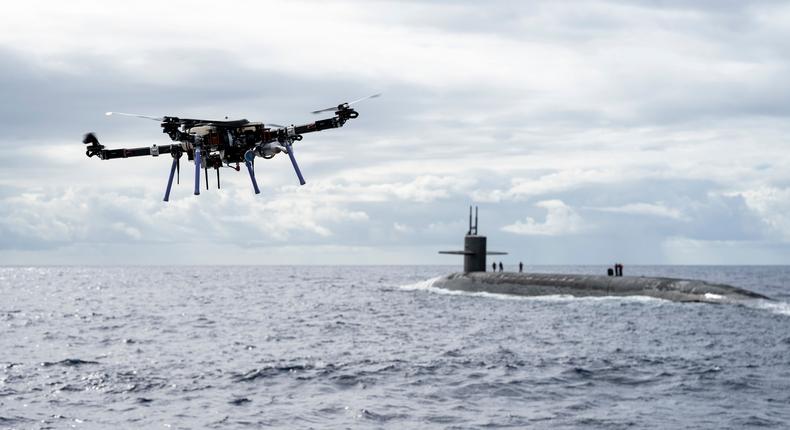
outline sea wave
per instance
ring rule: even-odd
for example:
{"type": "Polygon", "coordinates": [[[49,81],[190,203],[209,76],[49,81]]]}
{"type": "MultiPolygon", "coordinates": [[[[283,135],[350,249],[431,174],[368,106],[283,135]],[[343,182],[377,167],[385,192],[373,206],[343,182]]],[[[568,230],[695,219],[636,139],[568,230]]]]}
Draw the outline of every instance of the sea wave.
{"type": "MultiPolygon", "coordinates": [[[[730,283],[781,299],[713,306],[676,303],[648,297],[528,297],[449,291],[436,287],[447,267],[273,267],[203,266],[186,268],[160,267],[2,269],[0,314],[0,428],[162,428],[167,426],[189,428],[343,428],[372,426],[382,428],[512,427],[569,428],[727,428],[766,424],[782,429],[790,426],[786,411],[790,381],[775,376],[787,371],[790,341],[786,330],[790,308],[784,286],[790,284],[790,268],[762,267],[656,267],[644,269],[649,276],[678,276],[730,283]]],[[[569,272],[587,269],[568,267],[569,272]]]]}
{"type": "Polygon", "coordinates": [[[749,303],[743,303],[746,305],[753,308],[767,311],[771,313],[779,315],[790,316],[790,303],[781,301],[775,301],[759,300],[749,303]]]}

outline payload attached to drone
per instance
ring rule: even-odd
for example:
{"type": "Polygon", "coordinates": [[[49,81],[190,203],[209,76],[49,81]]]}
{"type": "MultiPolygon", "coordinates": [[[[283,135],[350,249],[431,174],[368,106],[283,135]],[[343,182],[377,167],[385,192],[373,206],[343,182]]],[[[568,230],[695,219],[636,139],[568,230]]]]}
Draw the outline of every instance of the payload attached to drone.
{"type": "Polygon", "coordinates": [[[220,188],[219,168],[227,166],[239,172],[241,162],[246,165],[255,194],[260,192],[255,176],[254,161],[257,156],[269,160],[280,152],[288,154],[301,186],[306,184],[294,155],[293,143],[302,140],[302,134],[342,127],[347,120],[356,118],[360,115],[350,105],[371,98],[380,97],[379,93],[350,102],[342,103],[335,107],[318,110],[311,113],[334,112],[334,117],[316,121],[310,124],[285,126],[258,122],[251,122],[245,119],[235,120],[212,120],[180,118],[168,116],[160,117],[107,111],[106,115],[121,115],[149,119],[161,122],[162,131],[170,137],[176,144],[135,148],[105,149],[99,142],[94,133],[87,133],[83,139],[88,157],[96,156],[103,160],[144,156],[157,156],[170,153],[173,160],[163,201],[169,201],[174,176],[180,183],[180,158],[185,154],[195,165],[194,195],[200,195],[200,171],[203,167],[208,190],[208,168],[216,169],[217,178],[217,188],[220,188]]]}

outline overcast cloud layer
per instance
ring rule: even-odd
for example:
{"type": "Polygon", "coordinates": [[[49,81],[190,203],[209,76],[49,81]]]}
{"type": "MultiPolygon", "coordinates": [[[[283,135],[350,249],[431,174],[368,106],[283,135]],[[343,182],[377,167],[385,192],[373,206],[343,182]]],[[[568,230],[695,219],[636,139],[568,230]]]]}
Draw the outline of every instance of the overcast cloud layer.
{"type": "Polygon", "coordinates": [[[511,251],[505,263],[549,264],[608,263],[736,264],[787,263],[790,251],[790,4],[776,1],[749,2],[609,1],[383,2],[125,2],[27,2],[5,5],[0,21],[0,158],[0,262],[7,264],[233,264],[368,264],[461,263],[455,257],[437,255],[436,250],[461,248],[469,203],[481,205],[480,232],[488,235],[491,249],[511,251]],[[360,117],[343,128],[305,136],[297,149],[308,185],[299,187],[286,156],[256,163],[262,194],[253,196],[246,175],[224,170],[223,187],[192,196],[188,178],[175,188],[169,204],[162,201],[170,157],[101,161],[84,157],[81,134],[93,130],[109,148],[170,143],[153,121],[103,116],[109,110],[183,116],[244,118],[275,123],[304,123],[316,119],[307,112],[377,92],[385,96],[359,104],[360,117]]]}

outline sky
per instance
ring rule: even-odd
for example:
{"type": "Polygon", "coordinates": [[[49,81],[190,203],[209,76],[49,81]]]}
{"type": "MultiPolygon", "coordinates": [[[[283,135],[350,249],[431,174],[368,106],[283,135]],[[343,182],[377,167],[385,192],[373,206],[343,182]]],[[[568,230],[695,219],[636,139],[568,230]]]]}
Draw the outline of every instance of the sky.
{"type": "Polygon", "coordinates": [[[489,249],[510,252],[502,260],[507,264],[761,264],[787,264],[790,254],[790,3],[779,1],[324,1],[138,2],[78,1],[28,1],[5,4],[0,19],[0,239],[0,264],[68,264],[462,264],[457,256],[438,255],[437,250],[462,249],[469,204],[480,206],[480,233],[488,236],[489,249]],[[307,135],[295,148],[307,185],[300,187],[286,155],[255,162],[261,194],[253,195],[247,175],[223,169],[222,186],[192,196],[192,182],[185,174],[166,204],[162,199],[170,165],[170,157],[103,160],[85,158],[82,135],[92,130],[108,148],[170,144],[157,123],[143,119],[105,116],[105,111],[302,124],[322,118],[311,111],[379,92],[384,95],[358,104],[359,117],[340,128],[307,135]]]}

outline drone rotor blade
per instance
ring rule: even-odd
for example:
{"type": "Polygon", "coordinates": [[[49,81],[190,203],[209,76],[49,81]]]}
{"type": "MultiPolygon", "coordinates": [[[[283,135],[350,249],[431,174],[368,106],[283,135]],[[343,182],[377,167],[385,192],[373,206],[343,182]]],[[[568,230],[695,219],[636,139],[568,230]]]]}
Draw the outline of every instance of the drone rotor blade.
{"type": "Polygon", "coordinates": [[[271,123],[267,123],[263,125],[268,128],[285,128],[287,127],[282,125],[271,123]]]}
{"type": "Polygon", "coordinates": [[[164,121],[164,118],[145,115],[139,114],[128,113],[116,112],[106,112],[105,115],[108,116],[117,115],[124,116],[141,118],[154,120],[160,122],[164,121]]]}
{"type": "Polygon", "coordinates": [[[376,94],[375,94],[358,99],[347,103],[348,105],[352,105],[357,103],[368,99],[380,97],[382,94],[383,93],[378,93],[376,94]]]}
{"type": "Polygon", "coordinates": [[[313,114],[317,114],[325,112],[329,112],[331,111],[333,112],[338,110],[337,107],[330,107],[332,108],[328,108],[314,111],[310,112],[313,114]]]}
{"type": "MultiPolygon", "coordinates": [[[[383,93],[379,93],[361,98],[350,102],[344,103],[343,104],[347,106],[349,106],[368,99],[380,97],[383,93]]],[[[325,112],[333,112],[338,111],[338,107],[331,107],[323,109],[319,110],[313,111],[310,113],[314,114],[317,114],[325,112]]]]}
{"type": "Polygon", "coordinates": [[[287,143],[286,146],[288,154],[294,169],[301,185],[305,185],[305,181],[300,170],[296,160],[293,153],[293,146],[287,143]]]}

